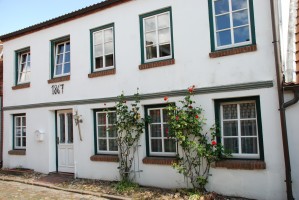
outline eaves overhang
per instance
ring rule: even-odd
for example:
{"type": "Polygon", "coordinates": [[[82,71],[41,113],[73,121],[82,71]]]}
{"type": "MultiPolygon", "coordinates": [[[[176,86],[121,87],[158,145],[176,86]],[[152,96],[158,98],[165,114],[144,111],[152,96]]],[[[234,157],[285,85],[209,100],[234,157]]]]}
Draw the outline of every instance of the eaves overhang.
{"type": "Polygon", "coordinates": [[[28,34],[35,32],[64,23],[78,18],[98,12],[105,9],[110,8],[115,6],[133,0],[105,0],[105,1],[86,7],[70,13],[51,19],[28,27],[23,29],[0,36],[0,40],[3,42],[28,34]]]}

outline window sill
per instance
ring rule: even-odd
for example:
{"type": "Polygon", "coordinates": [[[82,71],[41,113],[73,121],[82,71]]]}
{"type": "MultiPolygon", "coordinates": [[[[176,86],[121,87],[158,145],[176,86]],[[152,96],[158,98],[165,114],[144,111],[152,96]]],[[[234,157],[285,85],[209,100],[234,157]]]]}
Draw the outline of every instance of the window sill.
{"type": "Polygon", "coordinates": [[[252,52],[257,50],[257,45],[248,45],[250,46],[236,47],[234,48],[221,50],[209,53],[209,57],[212,58],[216,58],[226,56],[238,54],[249,52],[252,52]]]}
{"type": "Polygon", "coordinates": [[[92,161],[101,162],[119,162],[119,160],[118,155],[94,155],[90,157],[91,162],[92,161]]]}
{"type": "Polygon", "coordinates": [[[12,150],[8,151],[8,154],[11,155],[26,155],[26,150],[12,150]]]}
{"type": "Polygon", "coordinates": [[[101,71],[93,72],[89,74],[88,73],[88,78],[94,78],[104,76],[116,74],[116,72],[115,67],[114,69],[110,69],[101,71]]]}
{"type": "Polygon", "coordinates": [[[215,168],[220,168],[235,169],[252,170],[261,170],[266,169],[266,164],[264,161],[256,160],[221,160],[223,161],[218,161],[213,164],[212,167],[215,168]]]}
{"type": "Polygon", "coordinates": [[[66,75],[68,76],[65,76],[53,78],[49,80],[48,81],[49,84],[54,83],[68,81],[70,80],[70,75],[66,75]]]}
{"type": "Polygon", "coordinates": [[[172,157],[171,158],[161,157],[146,157],[143,159],[143,163],[146,164],[164,165],[171,165],[176,162],[177,162],[177,159],[172,157]]]}
{"type": "Polygon", "coordinates": [[[175,63],[175,59],[168,59],[170,60],[165,60],[152,62],[150,63],[146,63],[139,65],[139,69],[141,70],[148,69],[152,68],[165,66],[170,65],[176,64],[175,63]]]}
{"type": "Polygon", "coordinates": [[[20,89],[29,88],[30,87],[30,83],[23,83],[25,84],[20,84],[12,87],[12,90],[16,90],[20,89]]]}

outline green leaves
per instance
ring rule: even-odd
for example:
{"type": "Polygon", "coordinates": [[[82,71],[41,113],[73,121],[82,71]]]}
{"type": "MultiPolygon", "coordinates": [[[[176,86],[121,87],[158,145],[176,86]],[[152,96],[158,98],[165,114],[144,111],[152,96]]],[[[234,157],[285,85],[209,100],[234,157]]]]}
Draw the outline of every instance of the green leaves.
{"type": "Polygon", "coordinates": [[[116,109],[117,119],[116,126],[118,134],[118,138],[117,138],[119,150],[119,167],[118,167],[123,184],[124,183],[130,183],[131,181],[130,176],[132,165],[140,136],[143,132],[145,121],[142,117],[141,119],[139,104],[140,100],[139,94],[137,88],[137,92],[134,96],[134,101],[129,107],[128,105],[123,92],[118,98],[118,102],[116,104],[116,109]]]}
{"type": "Polygon", "coordinates": [[[203,132],[206,121],[204,117],[202,108],[196,106],[196,102],[192,98],[195,90],[195,86],[188,87],[188,92],[184,99],[180,101],[181,107],[172,104],[167,107],[169,120],[170,136],[176,139],[182,150],[182,155],[179,156],[178,163],[173,164],[173,167],[180,173],[185,175],[190,181],[194,189],[198,189],[201,191],[205,191],[205,186],[208,182],[210,164],[220,159],[222,154],[224,153],[223,147],[220,143],[216,145],[216,130],[215,126],[211,127],[208,134],[203,132]]]}

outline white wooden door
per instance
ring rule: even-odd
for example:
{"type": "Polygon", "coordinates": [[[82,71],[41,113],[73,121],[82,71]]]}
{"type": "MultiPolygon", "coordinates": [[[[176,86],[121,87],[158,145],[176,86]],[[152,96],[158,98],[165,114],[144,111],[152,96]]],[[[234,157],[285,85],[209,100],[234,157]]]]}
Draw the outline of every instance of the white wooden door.
{"type": "Polygon", "coordinates": [[[57,137],[58,161],[58,170],[59,172],[63,172],[74,173],[74,158],[73,137],[73,117],[72,110],[64,110],[62,111],[58,111],[57,114],[57,137]]]}

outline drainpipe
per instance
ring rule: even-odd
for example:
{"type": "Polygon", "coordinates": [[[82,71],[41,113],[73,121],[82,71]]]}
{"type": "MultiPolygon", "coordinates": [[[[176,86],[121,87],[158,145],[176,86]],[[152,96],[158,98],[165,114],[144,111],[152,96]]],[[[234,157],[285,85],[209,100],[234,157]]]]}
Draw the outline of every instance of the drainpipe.
{"type": "Polygon", "coordinates": [[[276,70],[277,80],[277,87],[279,102],[279,106],[282,136],[283,148],[284,157],[285,169],[286,180],[287,198],[289,200],[294,200],[292,189],[291,167],[290,162],[289,150],[287,133],[286,118],[284,104],[283,83],[283,78],[280,55],[279,53],[280,51],[280,46],[277,35],[276,30],[276,24],[275,11],[274,0],[270,0],[271,15],[272,23],[273,43],[274,47],[275,59],[276,70]]]}
{"type": "MultiPolygon", "coordinates": [[[[283,106],[285,108],[286,108],[292,105],[297,103],[299,100],[299,87],[293,86],[289,86],[292,88],[290,88],[292,91],[294,95],[293,99],[289,101],[284,103],[283,106]]],[[[288,87],[285,88],[288,89],[288,87]]]]}

